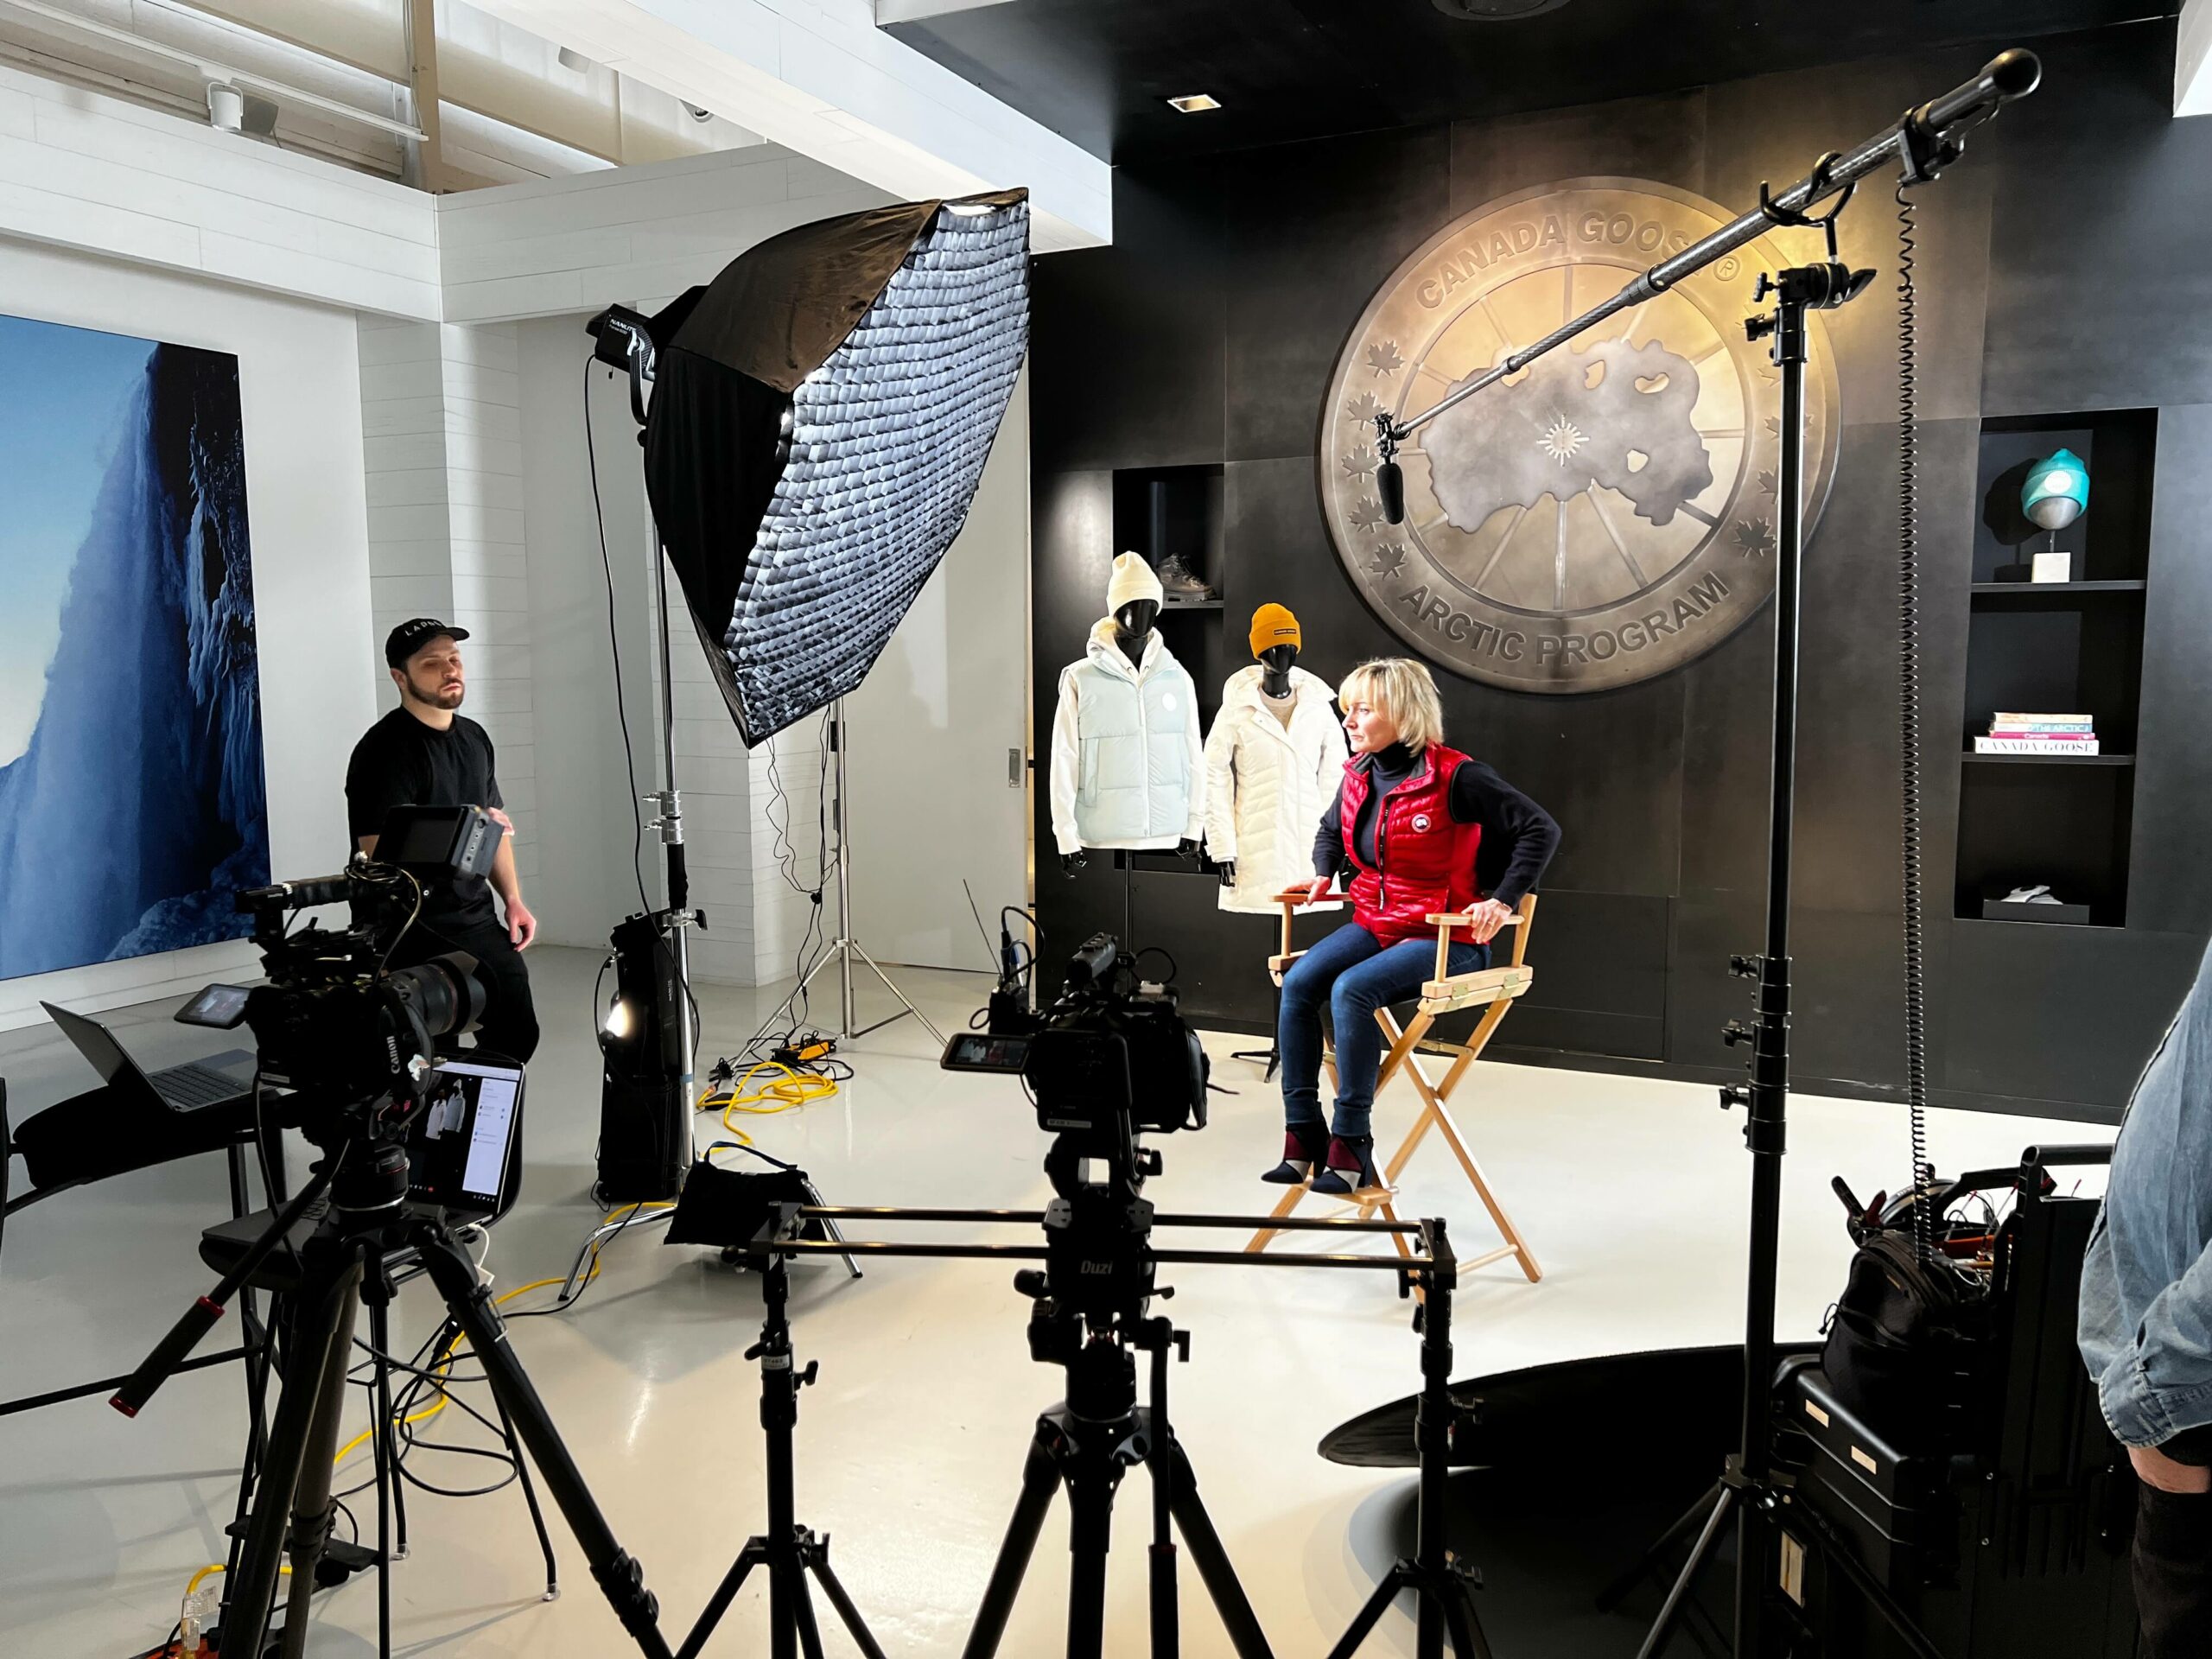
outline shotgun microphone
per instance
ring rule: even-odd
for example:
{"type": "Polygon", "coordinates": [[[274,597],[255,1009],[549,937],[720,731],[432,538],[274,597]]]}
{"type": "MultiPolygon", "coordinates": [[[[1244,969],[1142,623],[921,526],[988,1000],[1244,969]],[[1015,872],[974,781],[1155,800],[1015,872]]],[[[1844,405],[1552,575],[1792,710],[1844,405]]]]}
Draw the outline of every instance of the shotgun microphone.
{"type": "Polygon", "coordinates": [[[1383,515],[1389,524],[1397,524],[1404,521],[1404,483],[1402,470],[1395,459],[1381,462],[1376,472],[1376,483],[1383,515]]]}

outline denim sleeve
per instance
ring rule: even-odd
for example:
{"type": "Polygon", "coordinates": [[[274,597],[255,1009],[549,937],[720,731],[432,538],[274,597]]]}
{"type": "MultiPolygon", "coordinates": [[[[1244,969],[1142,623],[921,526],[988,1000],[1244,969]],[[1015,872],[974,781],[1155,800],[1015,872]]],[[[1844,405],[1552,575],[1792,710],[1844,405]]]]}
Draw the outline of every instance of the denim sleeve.
{"type": "Polygon", "coordinates": [[[2122,1342],[2097,1380],[2101,1408],[2116,1438],[2128,1446],[2157,1446],[2181,1433],[2212,1421],[2212,1245],[2208,1245],[2179,1279],[2159,1292],[2145,1310],[2131,1342],[2122,1342]]]}

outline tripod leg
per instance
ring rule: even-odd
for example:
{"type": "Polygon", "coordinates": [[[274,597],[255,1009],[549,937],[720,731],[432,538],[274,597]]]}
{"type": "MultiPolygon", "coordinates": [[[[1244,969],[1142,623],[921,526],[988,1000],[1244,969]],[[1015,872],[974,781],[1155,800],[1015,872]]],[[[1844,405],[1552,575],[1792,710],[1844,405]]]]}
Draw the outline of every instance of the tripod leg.
{"type": "Polygon", "coordinates": [[[497,1407],[508,1452],[513,1459],[518,1481],[540,1548],[546,1571],[545,1601],[556,1599],[559,1591],[556,1560],[523,1450],[516,1436],[513,1422],[505,1403],[495,1396],[494,1402],[497,1407]]]}
{"type": "Polygon", "coordinates": [[[1454,1583],[1444,1586],[1435,1593],[1449,1632],[1455,1659],[1492,1659],[1491,1651],[1463,1586],[1454,1583]]]}
{"type": "Polygon", "coordinates": [[[1385,1574],[1337,1644],[1329,1651],[1328,1659],[1351,1659],[1399,1592],[1411,1582],[1408,1562],[1399,1561],[1385,1574]]]}
{"type": "Polygon", "coordinates": [[[1697,1540],[1637,1653],[1637,1659],[1656,1659],[1671,1635],[1687,1595],[1691,1592],[1735,1505],[1738,1495],[1732,1488],[1723,1487],[1719,1492],[1697,1540]]]}
{"type": "Polygon", "coordinates": [[[378,1605],[380,1658],[391,1653],[391,1571],[394,1558],[391,1536],[392,1508],[398,1484],[398,1452],[390,1387],[388,1304],[381,1298],[369,1306],[372,1367],[371,1450],[375,1473],[377,1514],[377,1553],[378,1605]]]}
{"type": "Polygon", "coordinates": [[[694,1659],[754,1567],[768,1560],[766,1540],[757,1537],[748,1540],[704,1608],[679,1652],[677,1659],[694,1659]]]}
{"type": "MultiPolygon", "coordinates": [[[[313,1279],[296,1294],[296,1318],[287,1352],[292,1371],[282,1390],[235,1573],[227,1573],[220,1623],[226,1643],[237,1653],[257,1658],[264,1650],[283,1554],[288,1514],[316,1446],[312,1439],[333,1372],[342,1392],[350,1341],[358,1261],[335,1276],[313,1279]]],[[[326,1479],[334,1449],[334,1440],[320,1448],[326,1479]]],[[[334,1437],[334,1416],[327,1426],[334,1437]]]]}
{"type": "Polygon", "coordinates": [[[823,1659],[823,1649],[814,1612],[803,1560],[795,1544],[785,1573],[789,1586],[788,1599],[803,1659],[823,1659]]]}
{"type": "Polygon", "coordinates": [[[1059,1484],[1059,1472],[1046,1438],[1054,1432],[1041,1421],[1024,1466],[1021,1490],[968,1642],[963,1650],[963,1659],[991,1659],[996,1652],[1053,1493],[1059,1484]]]}
{"type": "Polygon", "coordinates": [[[1633,1590],[1656,1561],[1685,1536],[1699,1529],[1723,1488],[1716,1485],[1708,1488],[1662,1535],[1644,1550],[1637,1560],[1599,1592],[1592,1603],[1599,1611],[1611,1611],[1633,1590]]]}
{"type": "Polygon", "coordinates": [[[1103,1469],[1079,1470],[1067,1483],[1071,1511],[1071,1574],[1067,1626],[1067,1659],[1102,1659],[1107,1569],[1110,1546],[1111,1510],[1116,1487],[1115,1475],[1103,1469]]]}
{"type": "Polygon", "coordinates": [[[315,1408],[301,1469],[291,1496],[291,1516],[285,1550],[292,1567],[281,1652],[283,1659],[299,1659],[304,1655],[318,1567],[333,1529],[335,1511],[331,1495],[335,1452],[344,1411],[354,1319],[358,1310],[362,1259],[357,1251],[339,1280],[340,1299],[326,1359],[315,1395],[315,1408]]]}
{"type": "Polygon", "coordinates": [[[808,1562],[852,1640],[866,1659],[886,1659],[881,1649],[867,1627],[861,1615],[830,1567],[827,1558],[825,1539],[823,1547],[812,1555],[808,1562]]]}
{"type": "Polygon", "coordinates": [[[626,1629],[649,1659],[671,1659],[671,1649],[658,1626],[658,1600],[644,1588],[639,1565],[621,1548],[507,1340],[505,1326],[480,1282],[474,1262],[442,1224],[431,1222],[418,1225],[411,1233],[420,1260],[444,1300],[448,1313],[467,1336],[494,1395],[506,1410],[590,1566],[594,1576],[626,1629]]]}
{"type": "Polygon", "coordinates": [[[1194,1473],[1179,1442],[1170,1438],[1169,1448],[1173,1480],[1170,1501],[1173,1516],[1239,1659],[1272,1659],[1272,1652],[1224,1548],[1198,1492],[1194,1473]]]}

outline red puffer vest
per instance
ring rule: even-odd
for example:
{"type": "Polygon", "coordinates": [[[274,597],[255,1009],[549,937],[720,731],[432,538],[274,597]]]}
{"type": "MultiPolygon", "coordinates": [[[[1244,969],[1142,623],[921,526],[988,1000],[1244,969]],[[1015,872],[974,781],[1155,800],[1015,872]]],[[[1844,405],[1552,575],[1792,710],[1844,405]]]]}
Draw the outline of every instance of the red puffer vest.
{"type": "Polygon", "coordinates": [[[1439,744],[1429,747],[1415,772],[1385,797],[1380,805],[1376,844],[1381,868],[1367,867],[1357,851],[1355,827],[1370,789],[1370,773],[1357,758],[1347,764],[1342,793],[1340,825],[1345,853],[1356,870],[1350,888],[1355,919],[1386,946],[1414,938],[1433,938],[1433,931],[1422,920],[1427,914],[1467,908],[1475,902],[1475,861],[1482,825],[1455,823],[1447,810],[1452,777],[1469,756],[1439,744]]]}

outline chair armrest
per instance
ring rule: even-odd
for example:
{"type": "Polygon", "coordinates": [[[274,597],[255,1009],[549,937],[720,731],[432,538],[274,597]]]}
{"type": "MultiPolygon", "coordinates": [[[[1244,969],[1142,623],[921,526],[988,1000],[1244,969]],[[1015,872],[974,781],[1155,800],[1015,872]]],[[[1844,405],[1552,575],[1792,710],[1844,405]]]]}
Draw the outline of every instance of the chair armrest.
{"type": "Polygon", "coordinates": [[[1422,986],[1420,1007],[1423,1013],[1435,1014],[1518,998],[1533,988],[1534,970],[1524,965],[1480,970],[1429,981],[1422,986]]]}
{"type": "MultiPolygon", "coordinates": [[[[1475,918],[1464,911],[1427,914],[1423,918],[1426,925],[1448,929],[1471,925],[1475,918]]],[[[1508,916],[1501,924],[1501,928],[1517,925],[1522,918],[1516,913],[1508,916]]]]}

